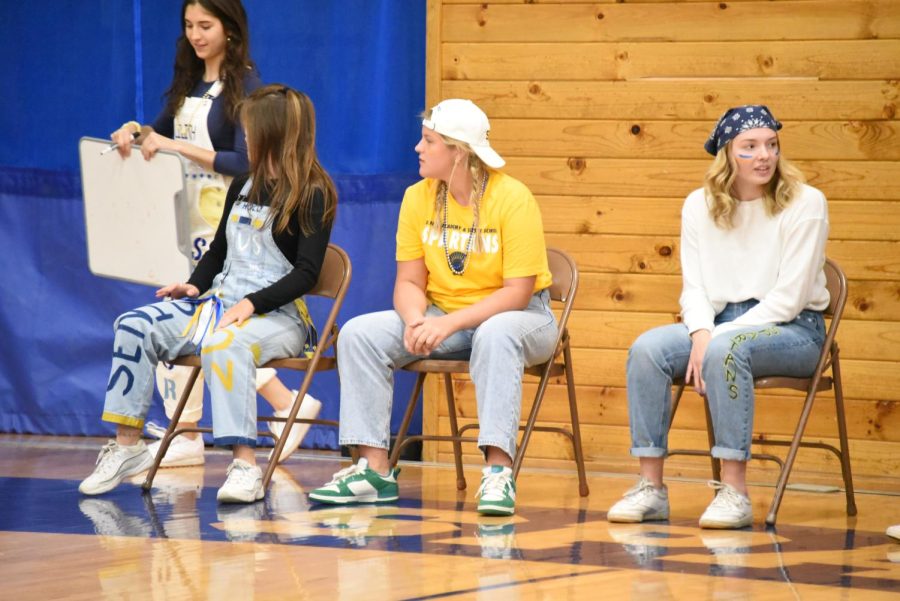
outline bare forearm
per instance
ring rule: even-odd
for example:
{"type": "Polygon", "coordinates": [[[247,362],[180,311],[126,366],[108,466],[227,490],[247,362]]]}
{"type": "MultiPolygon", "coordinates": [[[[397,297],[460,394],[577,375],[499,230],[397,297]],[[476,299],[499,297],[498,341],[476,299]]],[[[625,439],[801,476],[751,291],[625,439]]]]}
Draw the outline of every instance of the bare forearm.
{"type": "Polygon", "coordinates": [[[174,149],[180,154],[186,158],[198,164],[208,171],[213,171],[216,152],[212,150],[207,150],[191,144],[182,140],[172,140],[174,149]]]}
{"type": "Polygon", "coordinates": [[[491,317],[502,312],[522,310],[527,307],[531,296],[531,291],[509,286],[504,286],[483,299],[469,306],[447,315],[451,318],[455,330],[475,328],[491,317]]]}
{"type": "Polygon", "coordinates": [[[395,284],[393,299],[394,308],[406,324],[413,323],[422,318],[425,312],[428,303],[424,291],[414,283],[409,281],[400,281],[395,284]]]}

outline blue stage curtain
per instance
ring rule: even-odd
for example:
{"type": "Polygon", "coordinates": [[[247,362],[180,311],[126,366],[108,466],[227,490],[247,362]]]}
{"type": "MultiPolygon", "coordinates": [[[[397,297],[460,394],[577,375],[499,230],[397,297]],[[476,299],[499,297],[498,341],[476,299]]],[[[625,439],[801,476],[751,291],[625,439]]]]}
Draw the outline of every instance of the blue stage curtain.
{"type": "MultiPolygon", "coordinates": [[[[0,277],[0,432],[100,435],[113,433],[111,427],[99,421],[110,364],[113,319],[120,313],[153,299],[151,288],[95,277],[88,271],[77,149],[80,136],[104,137],[126,120],[151,121],[163,103],[162,95],[169,84],[180,22],[181,0],[89,0],[73,3],[38,0],[0,3],[4,32],[0,39],[2,91],[0,98],[0,277]]],[[[394,233],[402,190],[417,179],[415,153],[424,101],[425,3],[420,1],[369,0],[303,1],[245,0],[250,21],[252,53],[264,82],[282,82],[307,92],[317,107],[319,156],[338,184],[340,199],[332,240],[349,251],[355,275],[340,322],[362,313],[390,307],[394,272],[394,233]]],[[[338,379],[324,374],[316,379],[311,393],[324,401],[323,417],[338,418],[338,379]]],[[[337,448],[337,435],[332,429],[314,427],[303,446],[337,448]]],[[[393,423],[396,429],[413,379],[399,377],[393,423]]],[[[148,419],[164,421],[161,403],[155,403],[148,419]]],[[[300,375],[283,373],[287,384],[296,388],[300,375]]],[[[268,405],[260,401],[260,412],[269,413],[268,405]]]]}

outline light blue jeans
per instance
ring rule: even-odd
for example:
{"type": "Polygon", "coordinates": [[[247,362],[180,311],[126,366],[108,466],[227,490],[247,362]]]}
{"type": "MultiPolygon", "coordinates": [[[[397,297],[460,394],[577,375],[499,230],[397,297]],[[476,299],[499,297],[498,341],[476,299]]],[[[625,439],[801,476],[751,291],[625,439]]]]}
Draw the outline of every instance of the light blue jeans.
{"type": "MultiPolygon", "coordinates": [[[[240,326],[232,325],[216,331],[202,342],[201,359],[203,374],[209,388],[212,408],[214,443],[219,446],[244,445],[255,447],[257,438],[256,367],[271,359],[299,356],[306,338],[306,330],[293,316],[277,310],[263,315],[253,315],[240,326]]],[[[155,384],[155,370],[159,361],[173,361],[176,357],[195,353],[196,345],[183,333],[197,310],[197,305],[181,300],[159,302],[135,309],[119,316],[115,323],[115,338],[111,373],[106,394],[103,416],[104,421],[141,428],[150,405],[155,384]]]]}
{"type": "MultiPolygon", "coordinates": [[[[712,337],[702,364],[702,374],[706,387],[706,395],[713,421],[715,440],[712,455],[719,459],[749,461],[754,413],[754,397],[753,378],[765,376],[809,377],[815,369],[825,337],[824,319],[820,312],[806,310],[789,323],[747,328],[712,337]]],[[[638,457],[664,457],[667,452],[668,426],[671,414],[671,380],[685,376],[692,345],[686,326],[679,323],[652,329],[639,336],[630,349],[627,362],[627,389],[632,443],[631,454],[638,457]]],[[[755,305],[757,300],[728,304],[715,318],[716,325],[732,321],[755,305]]]]}
{"type": "MultiPolygon", "coordinates": [[[[502,312],[489,318],[476,328],[458,331],[443,341],[429,357],[470,359],[470,375],[475,385],[480,428],[478,443],[483,452],[487,446],[497,447],[511,457],[515,456],[522,397],[522,377],[524,368],[547,361],[553,352],[558,332],[556,319],[550,308],[547,290],[534,294],[526,310],[502,312]]],[[[410,354],[403,345],[404,323],[396,311],[390,310],[355,317],[342,328],[338,341],[338,364],[341,386],[340,421],[340,444],[359,445],[389,449],[394,370],[424,357],[410,354]]],[[[445,313],[433,305],[427,308],[426,316],[439,316],[445,313]]]]}

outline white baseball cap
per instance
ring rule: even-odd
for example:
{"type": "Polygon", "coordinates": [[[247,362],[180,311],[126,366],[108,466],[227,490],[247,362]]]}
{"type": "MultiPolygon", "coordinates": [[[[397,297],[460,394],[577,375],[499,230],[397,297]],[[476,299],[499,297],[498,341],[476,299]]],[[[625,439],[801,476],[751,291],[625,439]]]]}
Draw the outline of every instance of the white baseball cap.
{"type": "Polygon", "coordinates": [[[499,168],[505,165],[504,159],[490,147],[488,136],[490,126],[486,114],[469,99],[448,99],[441,102],[432,108],[430,118],[423,119],[422,125],[438,133],[453,139],[467,143],[481,160],[490,167],[499,168]]]}

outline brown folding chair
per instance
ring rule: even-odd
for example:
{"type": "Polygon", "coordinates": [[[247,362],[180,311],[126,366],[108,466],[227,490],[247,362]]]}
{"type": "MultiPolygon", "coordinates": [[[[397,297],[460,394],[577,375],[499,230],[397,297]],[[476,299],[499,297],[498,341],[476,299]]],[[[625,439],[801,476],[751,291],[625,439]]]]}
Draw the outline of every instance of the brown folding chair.
{"type": "MultiPolygon", "coordinates": [[[[276,442],[272,457],[278,458],[295,422],[327,425],[337,427],[339,422],[331,420],[296,418],[301,402],[310,387],[313,376],[316,372],[337,369],[336,343],[338,334],[337,318],[351,279],[352,269],[349,257],[344,250],[334,244],[329,243],[316,286],[307,294],[330,298],[333,302],[317,346],[311,357],[288,358],[272,360],[260,367],[293,369],[304,372],[304,378],[287,418],[260,416],[258,420],[264,422],[284,422],[285,426],[281,437],[276,437],[271,431],[259,431],[257,435],[275,438],[276,442]],[[330,356],[323,355],[330,350],[330,356]]],[[[177,427],[187,400],[201,370],[200,356],[187,354],[173,361],[173,365],[188,366],[193,368],[174,412],[155,459],[142,486],[143,490],[149,490],[160,464],[172,440],[179,434],[191,431],[211,433],[211,428],[200,427],[184,428],[177,427]]],[[[273,460],[268,463],[263,480],[263,488],[267,489],[278,460],[273,460]]]]}
{"type": "MultiPolygon", "coordinates": [[[[851,471],[838,348],[836,333],[847,299],[847,279],[840,267],[829,258],[825,264],[826,283],[830,296],[830,302],[824,313],[831,318],[821,354],[814,372],[809,378],[799,378],[770,376],[754,379],[754,389],[773,389],[786,388],[806,393],[800,417],[793,436],[791,440],[773,440],[768,437],[754,437],[752,443],[757,444],[789,446],[785,460],[770,454],[752,454],[752,458],[773,461],[780,465],[780,470],[775,492],[766,520],[767,524],[774,525],[791,470],[799,447],[816,448],[830,451],[836,455],[840,461],[846,496],[847,514],[852,517],[857,514],[851,471]],[[803,442],[802,439],[817,393],[831,389],[834,391],[840,450],[832,445],[820,442],[803,442]],[[832,376],[824,375],[830,367],[832,376]]],[[[720,480],[720,462],[706,451],[677,449],[669,451],[669,455],[710,455],[714,480],[720,480]]],[[[669,426],[670,429],[685,386],[683,379],[672,382],[676,387],[669,426]]],[[[715,444],[712,420],[708,405],[704,397],[708,439],[710,448],[715,444]]]]}
{"type": "MultiPolygon", "coordinates": [[[[564,251],[548,249],[548,261],[553,280],[550,289],[551,300],[564,303],[559,322],[559,331],[554,354],[547,362],[525,369],[526,374],[538,376],[540,380],[532,408],[525,425],[519,427],[523,434],[513,465],[513,478],[517,477],[531,436],[533,431],[554,432],[564,435],[572,442],[579,480],[579,490],[581,497],[590,494],[586,478],[572,367],[570,341],[567,326],[578,284],[578,270],[574,261],[564,251]],[[562,428],[535,425],[540,408],[550,379],[565,375],[571,416],[572,432],[562,428]]],[[[462,435],[467,429],[478,428],[478,424],[471,424],[458,428],[452,378],[453,373],[469,373],[469,362],[464,360],[422,359],[407,365],[402,369],[419,374],[398,432],[390,459],[392,465],[396,465],[403,447],[413,441],[424,440],[453,442],[458,489],[463,490],[466,486],[462,465],[461,442],[477,442],[477,438],[462,435]],[[443,375],[452,436],[433,435],[405,436],[426,377],[430,373],[443,375]]]]}

